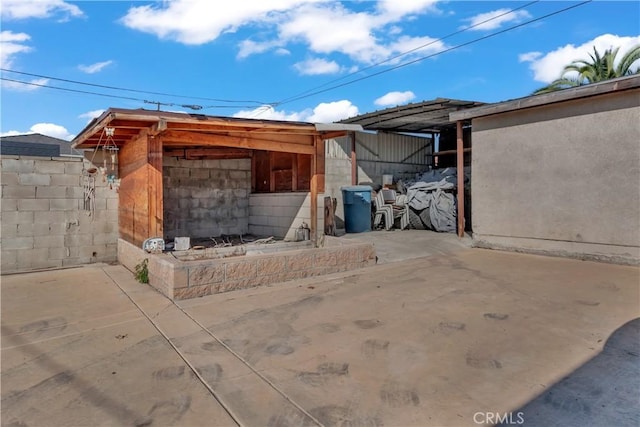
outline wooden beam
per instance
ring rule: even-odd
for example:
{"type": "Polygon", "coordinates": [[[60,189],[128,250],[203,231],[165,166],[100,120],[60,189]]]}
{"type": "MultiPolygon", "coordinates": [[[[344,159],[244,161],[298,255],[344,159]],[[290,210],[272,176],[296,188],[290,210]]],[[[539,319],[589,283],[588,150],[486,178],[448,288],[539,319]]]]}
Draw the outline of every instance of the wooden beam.
{"type": "Polygon", "coordinates": [[[327,139],[332,139],[346,136],[349,132],[347,131],[326,131],[320,133],[321,137],[326,140],[327,139]]]}
{"type": "Polygon", "coordinates": [[[202,149],[194,148],[172,149],[164,149],[163,155],[169,157],[177,157],[187,159],[233,159],[252,158],[252,150],[232,148],[222,147],[216,148],[206,148],[202,149]]]}
{"type": "Polygon", "coordinates": [[[277,139],[256,138],[243,137],[196,132],[180,131],[165,131],[162,136],[165,146],[202,147],[230,147],[271,151],[305,154],[314,154],[314,147],[312,143],[304,141],[299,143],[283,142],[277,139]]]}
{"type": "Polygon", "coordinates": [[[464,154],[463,131],[463,121],[457,121],[457,227],[458,235],[460,238],[464,237],[465,225],[464,187],[464,154]]]}
{"type": "Polygon", "coordinates": [[[314,128],[295,128],[274,126],[256,125],[252,126],[223,124],[215,124],[206,122],[200,123],[169,122],[167,125],[168,130],[183,131],[223,132],[235,133],[268,134],[283,134],[296,135],[311,136],[317,133],[314,128]]]}

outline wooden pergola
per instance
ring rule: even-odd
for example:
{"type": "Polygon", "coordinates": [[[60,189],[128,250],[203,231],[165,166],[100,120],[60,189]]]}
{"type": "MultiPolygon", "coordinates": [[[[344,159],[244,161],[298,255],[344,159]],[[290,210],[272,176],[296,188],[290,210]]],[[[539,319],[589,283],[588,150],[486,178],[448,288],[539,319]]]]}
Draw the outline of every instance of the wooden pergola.
{"type": "Polygon", "coordinates": [[[107,140],[118,147],[119,208],[119,233],[121,238],[139,246],[146,238],[163,236],[163,156],[173,156],[188,159],[228,159],[251,158],[255,150],[310,156],[311,239],[317,242],[318,218],[318,194],[323,193],[325,185],[325,140],[343,136],[363,128],[359,125],[339,124],[320,124],[235,118],[157,111],[110,108],[88,125],[72,140],[72,147],[78,149],[96,149],[104,145],[107,140]],[[113,130],[113,136],[106,136],[106,129],[113,130]]]}

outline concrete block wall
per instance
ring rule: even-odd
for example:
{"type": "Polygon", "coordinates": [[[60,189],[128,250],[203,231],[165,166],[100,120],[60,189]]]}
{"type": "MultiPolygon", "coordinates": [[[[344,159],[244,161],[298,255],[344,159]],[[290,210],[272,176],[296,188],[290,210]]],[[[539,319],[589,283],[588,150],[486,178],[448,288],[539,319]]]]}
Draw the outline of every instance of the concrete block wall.
{"type": "Polygon", "coordinates": [[[110,189],[108,184],[97,177],[95,187],[95,210],[85,212],[82,173],[83,168],[89,168],[90,162],[78,157],[38,157],[5,155],[0,157],[1,185],[2,190],[1,207],[1,273],[10,273],[37,269],[78,265],[96,262],[115,262],[117,257],[118,223],[118,195],[115,189],[110,189]]]}
{"type": "MultiPolygon", "coordinates": [[[[296,238],[296,231],[304,222],[311,227],[311,205],[310,192],[297,192],[295,193],[283,193],[251,194],[249,200],[249,233],[259,236],[271,236],[293,242],[296,238]]],[[[323,235],[324,225],[324,194],[318,194],[318,229],[323,235]]]]}
{"type": "Polygon", "coordinates": [[[165,238],[170,239],[177,237],[215,237],[225,234],[246,234],[249,230],[249,197],[251,186],[251,159],[211,160],[189,160],[163,157],[164,226],[165,238]]]}

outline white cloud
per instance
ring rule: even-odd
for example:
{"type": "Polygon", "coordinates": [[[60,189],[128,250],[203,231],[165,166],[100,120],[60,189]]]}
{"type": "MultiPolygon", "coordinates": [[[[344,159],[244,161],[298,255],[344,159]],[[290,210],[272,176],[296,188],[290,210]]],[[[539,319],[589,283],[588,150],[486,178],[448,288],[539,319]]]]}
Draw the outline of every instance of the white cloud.
{"type": "Polygon", "coordinates": [[[332,74],[338,73],[340,70],[340,66],[334,61],[328,61],[324,59],[318,58],[313,58],[294,64],[294,68],[302,75],[309,75],[332,74]]]}
{"type": "Polygon", "coordinates": [[[109,61],[105,61],[96,63],[89,65],[79,65],[78,68],[79,70],[84,72],[88,74],[93,74],[99,72],[106,67],[112,64],[114,62],[111,60],[107,60],[109,61]]]}
{"type": "Polygon", "coordinates": [[[2,82],[2,88],[4,89],[25,92],[29,92],[41,89],[41,87],[47,85],[50,80],[45,78],[40,78],[28,81],[22,80],[20,81],[25,81],[25,83],[21,83],[4,80],[2,82]]]}
{"type": "Polygon", "coordinates": [[[14,20],[34,18],[49,18],[57,14],[62,15],[61,20],[65,20],[71,17],[79,17],[83,16],[82,10],[75,5],[61,0],[39,0],[35,1],[21,0],[2,0],[2,6],[0,9],[0,16],[5,20],[14,20]]]}
{"type": "Polygon", "coordinates": [[[416,37],[402,36],[397,40],[388,46],[388,50],[387,57],[394,58],[387,63],[393,64],[412,59],[418,55],[423,56],[440,52],[446,49],[447,47],[442,41],[429,37],[416,37]],[[402,55],[402,57],[395,58],[397,55],[406,53],[411,51],[412,55],[402,55]]]}
{"type": "Polygon", "coordinates": [[[522,62],[530,62],[529,68],[534,72],[534,80],[545,83],[549,83],[560,77],[565,66],[576,60],[590,60],[590,54],[593,54],[594,47],[598,52],[603,53],[606,49],[620,47],[618,54],[618,60],[634,45],[640,44],[640,36],[632,37],[625,37],[609,34],[604,34],[582,44],[578,46],[570,44],[560,47],[553,51],[543,54],[536,52],[523,53],[519,57],[522,62]]]}
{"type": "Polygon", "coordinates": [[[75,135],[69,133],[65,127],[58,125],[50,123],[37,123],[30,128],[31,131],[45,135],[67,140],[71,140],[75,135]]]}
{"type": "Polygon", "coordinates": [[[95,118],[96,118],[103,114],[105,110],[104,109],[101,109],[97,110],[89,111],[78,116],[80,117],[78,118],[87,119],[87,122],[89,122],[95,118]]]}
{"type": "Polygon", "coordinates": [[[407,91],[401,92],[397,91],[393,91],[388,93],[374,101],[374,104],[380,106],[394,106],[404,104],[414,99],[415,99],[415,94],[411,91],[407,91]]]}
{"type": "Polygon", "coordinates": [[[36,133],[70,141],[76,136],[69,133],[66,128],[62,126],[50,123],[38,123],[31,126],[30,131],[21,131],[11,130],[0,134],[0,136],[12,136],[19,135],[36,133]]]}
{"type": "Polygon", "coordinates": [[[519,62],[531,62],[535,61],[543,55],[541,52],[533,51],[535,52],[530,52],[522,54],[521,53],[518,57],[519,62]]]}
{"type": "Polygon", "coordinates": [[[436,9],[437,0],[412,0],[408,1],[406,0],[402,1],[396,0],[379,0],[377,7],[381,14],[394,18],[400,18],[407,15],[424,13],[429,11],[434,12],[439,12],[437,8],[436,9]]]}
{"type": "Polygon", "coordinates": [[[17,54],[30,52],[33,49],[24,43],[30,40],[30,36],[25,33],[15,33],[11,31],[2,31],[0,34],[0,65],[4,68],[12,68],[14,58],[17,54]]]}
{"type": "Polygon", "coordinates": [[[233,117],[267,120],[294,121],[305,121],[305,117],[311,114],[308,109],[301,112],[288,112],[275,110],[271,105],[264,105],[252,110],[242,110],[234,114],[233,117]]]}
{"type": "Polygon", "coordinates": [[[233,117],[251,118],[265,120],[298,121],[317,123],[332,123],[358,114],[359,109],[348,100],[338,101],[318,104],[314,109],[307,109],[296,112],[277,111],[271,106],[262,106],[252,110],[245,110],[235,113],[233,117]]]}
{"type": "Polygon", "coordinates": [[[122,23],[130,28],[155,35],[161,38],[173,40],[186,44],[197,45],[213,41],[223,33],[228,32],[234,32],[241,26],[273,19],[273,14],[291,9],[300,4],[300,0],[248,1],[227,2],[222,11],[218,2],[213,2],[209,0],[176,0],[171,2],[162,2],[157,6],[148,5],[132,7],[122,19],[122,23]]]}
{"type": "Polygon", "coordinates": [[[489,12],[482,13],[470,18],[463,20],[469,22],[469,25],[462,28],[469,28],[474,31],[486,31],[496,29],[508,23],[518,23],[532,16],[525,10],[521,10],[510,12],[510,9],[500,9],[489,12]]]}
{"type": "Polygon", "coordinates": [[[358,115],[358,107],[354,105],[348,100],[342,100],[328,103],[321,103],[313,109],[313,113],[305,120],[316,123],[330,123],[358,115]]]}
{"type": "Polygon", "coordinates": [[[288,43],[304,43],[313,53],[326,55],[340,52],[355,61],[368,64],[383,60],[401,52],[392,46],[399,44],[396,38],[401,35],[402,25],[412,17],[423,13],[440,13],[435,6],[435,0],[417,0],[407,1],[385,0],[363,11],[355,11],[347,8],[342,3],[319,0],[304,0],[240,1],[227,4],[223,13],[219,13],[219,5],[209,0],[175,0],[130,8],[120,22],[130,28],[155,35],[160,38],[193,45],[203,44],[213,41],[226,32],[233,32],[242,27],[259,27],[259,40],[249,39],[239,43],[238,60],[251,55],[271,51],[282,53],[288,43]]]}
{"type": "Polygon", "coordinates": [[[283,56],[290,55],[291,53],[290,51],[284,48],[279,48],[275,50],[275,54],[283,56]]]}
{"type": "Polygon", "coordinates": [[[384,24],[383,20],[371,14],[347,10],[339,3],[333,3],[329,5],[306,5],[297,9],[290,14],[290,19],[279,26],[279,37],[287,42],[298,41],[304,41],[313,52],[325,54],[336,52],[342,53],[358,61],[369,63],[381,59],[385,54],[385,50],[377,41],[374,31],[378,25],[384,24]]]}
{"type": "Polygon", "coordinates": [[[239,50],[236,57],[239,59],[243,59],[251,55],[263,53],[279,46],[281,44],[277,41],[263,42],[257,42],[250,40],[244,40],[239,43],[239,50]]]}

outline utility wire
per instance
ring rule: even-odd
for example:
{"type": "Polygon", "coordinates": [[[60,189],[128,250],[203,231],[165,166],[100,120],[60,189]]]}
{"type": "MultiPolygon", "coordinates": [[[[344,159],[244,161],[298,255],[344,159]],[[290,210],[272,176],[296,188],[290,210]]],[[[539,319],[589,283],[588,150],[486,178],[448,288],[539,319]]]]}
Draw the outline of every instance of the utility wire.
{"type": "Polygon", "coordinates": [[[594,0],[587,0],[577,4],[569,6],[551,13],[530,20],[481,37],[443,50],[426,56],[421,57],[375,73],[337,85],[331,86],[325,89],[315,91],[301,95],[289,98],[283,101],[271,104],[272,105],[281,105],[316,95],[365,80],[421,61],[452,51],[507,32],[541,20],[567,11],[584,5],[594,0]]]}
{"type": "Polygon", "coordinates": [[[270,105],[278,105],[282,103],[286,103],[291,99],[300,96],[342,80],[361,73],[365,71],[387,63],[416,51],[424,48],[459,34],[465,32],[499,18],[539,2],[541,0],[535,0],[523,5],[492,17],[485,20],[433,40],[427,43],[397,54],[381,61],[345,75],[339,78],[334,79],[323,84],[310,89],[293,96],[272,104],[270,105]]]}
{"type": "Polygon", "coordinates": [[[267,104],[261,101],[247,100],[232,100],[212,98],[188,96],[157,92],[139,90],[105,85],[88,83],[74,80],[60,78],[12,70],[4,68],[0,68],[0,71],[35,77],[81,85],[90,86],[114,90],[148,94],[180,98],[204,100],[219,102],[234,103],[253,103],[262,105],[267,104]]]}
{"type": "Polygon", "coordinates": [[[172,103],[166,103],[153,101],[137,98],[118,95],[107,94],[81,90],[61,87],[17,80],[4,77],[0,77],[0,80],[27,85],[59,90],[77,93],[128,100],[151,104],[169,106],[176,106],[198,110],[205,108],[255,108],[255,105],[213,105],[202,107],[203,106],[172,103]]]}

